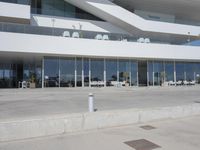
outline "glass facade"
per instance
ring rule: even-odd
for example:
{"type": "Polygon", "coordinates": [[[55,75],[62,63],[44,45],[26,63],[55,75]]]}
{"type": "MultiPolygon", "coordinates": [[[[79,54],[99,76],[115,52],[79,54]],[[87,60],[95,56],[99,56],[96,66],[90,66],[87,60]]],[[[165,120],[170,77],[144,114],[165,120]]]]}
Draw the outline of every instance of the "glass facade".
{"type": "Polygon", "coordinates": [[[102,59],[91,59],[91,81],[104,81],[104,60],[102,59]]]}
{"type": "Polygon", "coordinates": [[[59,59],[50,58],[46,58],[44,61],[44,87],[58,87],[60,86],[59,73],[59,59]]]}
{"type": "Polygon", "coordinates": [[[119,82],[122,82],[123,84],[130,85],[130,65],[129,60],[119,60],[118,64],[119,62],[119,82]]]}
{"type": "Polygon", "coordinates": [[[30,83],[34,83],[34,87],[42,87],[42,59],[40,60],[35,60],[31,62],[29,61],[17,61],[1,58],[0,61],[0,88],[16,88],[20,87],[20,83],[24,81],[25,82],[30,83]]]}
{"type": "Polygon", "coordinates": [[[165,81],[167,82],[171,81],[174,82],[175,81],[174,76],[174,70],[175,72],[174,68],[175,70],[174,66],[174,62],[165,62],[165,81]]]}
{"type": "Polygon", "coordinates": [[[113,59],[107,59],[106,62],[106,86],[113,86],[113,83],[118,81],[118,64],[117,60],[113,59]]]}
{"type": "Polygon", "coordinates": [[[68,17],[73,18],[85,19],[94,20],[102,20],[99,18],[95,17],[95,16],[80,9],[68,3],[63,0],[31,0],[31,12],[36,14],[40,14],[54,16],[68,17]]]}
{"type": "Polygon", "coordinates": [[[75,59],[73,58],[68,58],[64,59],[60,59],[60,87],[75,87],[75,59]]]}
{"type": "Polygon", "coordinates": [[[3,60],[0,61],[0,88],[15,88],[19,87],[19,82],[26,81],[26,82],[35,83],[35,87],[73,87],[110,86],[151,86],[172,85],[187,85],[200,84],[200,62],[187,62],[165,61],[146,61],[126,59],[109,59],[101,58],[63,57],[62,58],[56,57],[45,57],[42,62],[42,58],[37,60],[28,61],[28,60],[9,61],[3,60]]]}

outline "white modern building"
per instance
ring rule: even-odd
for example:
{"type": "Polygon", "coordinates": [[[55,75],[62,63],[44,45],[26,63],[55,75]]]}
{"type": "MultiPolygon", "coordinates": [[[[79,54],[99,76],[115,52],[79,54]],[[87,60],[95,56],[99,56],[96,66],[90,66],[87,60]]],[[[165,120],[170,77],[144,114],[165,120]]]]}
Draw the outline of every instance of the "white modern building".
{"type": "Polygon", "coordinates": [[[200,0],[131,0],[0,0],[0,88],[18,88],[23,83],[32,83],[31,86],[43,88],[48,87],[76,87],[99,86],[148,86],[173,85],[192,85],[200,83],[200,45],[198,41],[200,38],[200,0]]]}

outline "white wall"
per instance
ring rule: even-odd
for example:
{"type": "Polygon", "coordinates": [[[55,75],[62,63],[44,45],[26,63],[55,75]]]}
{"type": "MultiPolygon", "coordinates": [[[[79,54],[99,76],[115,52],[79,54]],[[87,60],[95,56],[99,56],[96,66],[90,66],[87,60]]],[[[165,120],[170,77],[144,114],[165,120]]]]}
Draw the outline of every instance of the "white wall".
{"type": "Polygon", "coordinates": [[[22,19],[26,19],[30,20],[30,7],[29,5],[25,5],[10,3],[0,2],[0,17],[17,18],[22,19]]]}
{"type": "Polygon", "coordinates": [[[39,15],[34,14],[31,18],[31,25],[37,26],[54,27],[61,28],[74,29],[75,26],[75,29],[80,29],[80,23],[82,26],[82,30],[89,31],[100,32],[117,33],[124,34],[128,34],[127,32],[111,24],[111,23],[100,21],[87,20],[71,18],[57,17],[53,16],[39,15]]]}
{"type": "Polygon", "coordinates": [[[181,46],[162,44],[149,44],[129,42],[115,41],[104,41],[85,39],[78,39],[61,37],[49,36],[37,35],[14,33],[0,32],[0,53],[4,53],[7,52],[10,56],[9,52],[16,53],[20,52],[21,53],[30,53],[37,54],[41,56],[55,55],[66,56],[70,55],[77,56],[105,57],[134,58],[162,59],[168,59],[172,60],[176,59],[181,60],[195,60],[200,61],[200,47],[188,46],[181,46]]]}

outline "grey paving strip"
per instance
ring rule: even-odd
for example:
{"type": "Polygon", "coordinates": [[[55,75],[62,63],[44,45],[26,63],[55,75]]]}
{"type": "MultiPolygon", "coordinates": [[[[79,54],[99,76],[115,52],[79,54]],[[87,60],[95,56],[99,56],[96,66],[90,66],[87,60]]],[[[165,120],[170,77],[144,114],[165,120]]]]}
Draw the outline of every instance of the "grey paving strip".
{"type": "Polygon", "coordinates": [[[200,103],[200,101],[194,101],[194,103],[200,103]]]}
{"type": "Polygon", "coordinates": [[[133,148],[136,150],[151,150],[159,148],[160,148],[162,147],[145,139],[138,139],[140,140],[136,140],[124,142],[124,143],[133,148]]]}
{"type": "Polygon", "coordinates": [[[150,125],[143,125],[145,126],[141,126],[139,127],[145,130],[152,130],[157,128],[150,125]]]}

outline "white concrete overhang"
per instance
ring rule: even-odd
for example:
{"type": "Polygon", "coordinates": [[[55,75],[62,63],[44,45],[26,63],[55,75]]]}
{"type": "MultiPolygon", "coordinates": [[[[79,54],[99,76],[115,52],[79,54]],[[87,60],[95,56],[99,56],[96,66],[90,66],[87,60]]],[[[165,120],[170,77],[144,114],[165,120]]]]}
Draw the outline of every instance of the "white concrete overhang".
{"type": "Polygon", "coordinates": [[[133,34],[139,32],[138,30],[149,32],[163,33],[172,34],[182,35],[199,36],[200,32],[200,26],[185,25],[181,24],[163,22],[147,20],[131,12],[120,6],[115,4],[108,0],[66,0],[64,1],[68,2],[97,16],[100,18],[120,27],[125,30],[133,34]]]}
{"type": "Polygon", "coordinates": [[[144,59],[152,59],[171,60],[200,61],[200,47],[190,46],[185,46],[161,44],[154,44],[150,43],[150,44],[131,42],[113,41],[103,41],[87,39],[78,39],[61,37],[40,35],[26,34],[16,33],[0,32],[0,54],[6,53],[10,55],[18,53],[22,53],[26,54],[42,56],[74,56],[97,57],[104,57],[121,58],[144,59]]]}
{"type": "Polygon", "coordinates": [[[21,23],[30,23],[31,15],[30,9],[30,5],[17,4],[13,3],[0,2],[0,21],[3,22],[21,23]]]}

